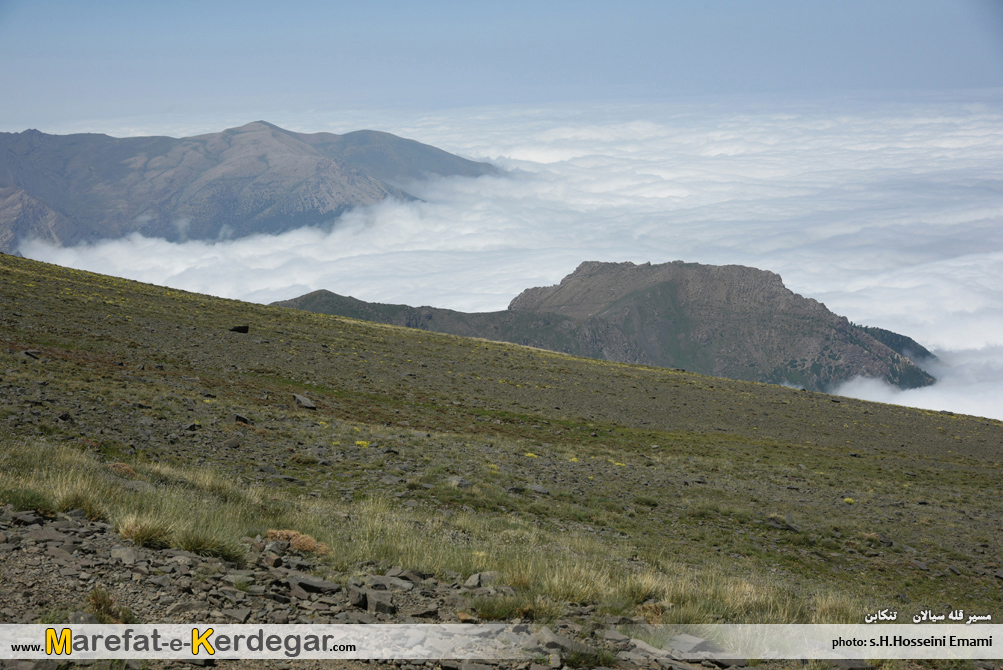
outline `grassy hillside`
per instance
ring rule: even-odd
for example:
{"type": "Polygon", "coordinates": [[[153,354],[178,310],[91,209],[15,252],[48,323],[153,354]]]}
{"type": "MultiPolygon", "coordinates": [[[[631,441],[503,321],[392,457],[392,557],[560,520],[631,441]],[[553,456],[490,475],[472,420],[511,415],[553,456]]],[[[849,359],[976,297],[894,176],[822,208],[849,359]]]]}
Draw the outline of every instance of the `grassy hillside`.
{"type": "Polygon", "coordinates": [[[233,507],[224,526],[205,530],[200,549],[239,559],[238,539],[275,525],[298,528],[336,547],[329,569],[346,574],[361,562],[461,572],[499,569],[518,594],[504,607],[484,604],[485,616],[559,616],[574,603],[595,603],[610,611],[640,611],[653,620],[860,621],[868,607],[996,609],[1000,599],[999,480],[1003,425],[993,420],[884,405],[663,369],[602,362],[523,347],[218,299],[0,255],[0,502],[64,507],[84,503],[123,529],[136,528],[138,507],[148,536],[180,547],[192,537],[179,520],[172,486],[205,469],[207,480],[188,484],[194,509],[233,507]],[[115,462],[131,467],[130,477],[73,476],[80,486],[53,485],[67,468],[102,474],[115,462]],[[265,505],[257,516],[237,513],[247,504],[265,505]],[[317,408],[307,409],[293,395],[308,398],[317,408]]]}

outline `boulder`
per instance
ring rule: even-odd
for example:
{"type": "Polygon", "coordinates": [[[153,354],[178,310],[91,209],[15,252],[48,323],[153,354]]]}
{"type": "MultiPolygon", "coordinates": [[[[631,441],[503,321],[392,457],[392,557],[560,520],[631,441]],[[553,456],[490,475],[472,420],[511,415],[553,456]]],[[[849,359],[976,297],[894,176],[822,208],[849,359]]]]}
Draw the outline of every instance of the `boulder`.
{"type": "Polygon", "coordinates": [[[293,394],[294,401],[297,406],[305,409],[316,410],[317,408],[315,404],[312,400],[305,396],[298,394],[293,394]]]}

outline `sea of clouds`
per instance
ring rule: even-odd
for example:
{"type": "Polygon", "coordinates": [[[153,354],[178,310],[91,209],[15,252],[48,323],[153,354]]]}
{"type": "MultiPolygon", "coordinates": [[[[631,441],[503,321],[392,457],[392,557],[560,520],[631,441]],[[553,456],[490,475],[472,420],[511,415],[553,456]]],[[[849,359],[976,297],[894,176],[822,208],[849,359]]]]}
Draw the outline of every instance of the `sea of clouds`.
{"type": "MultiPolygon", "coordinates": [[[[386,202],[343,214],[330,232],[302,229],[274,237],[176,244],[137,236],[75,248],[59,248],[33,242],[20,247],[27,257],[209,294],[267,303],[322,288],[368,300],[482,311],[502,309],[525,287],[555,284],[584,260],[742,264],[778,272],[793,291],[819,300],[856,323],[878,326],[911,336],[940,356],[932,372],[941,381],[925,389],[899,391],[874,380],[856,380],[835,391],[860,398],[1003,418],[1003,91],[983,91],[941,95],[866,96],[791,100],[710,99],[644,104],[476,108],[417,114],[391,112],[290,114],[269,120],[294,130],[342,132],[363,128],[386,130],[505,168],[506,176],[439,180],[404,185],[420,202],[386,202]]],[[[136,126],[130,134],[165,133],[165,128],[136,126]]],[[[191,134],[223,128],[191,127],[191,134]]]]}

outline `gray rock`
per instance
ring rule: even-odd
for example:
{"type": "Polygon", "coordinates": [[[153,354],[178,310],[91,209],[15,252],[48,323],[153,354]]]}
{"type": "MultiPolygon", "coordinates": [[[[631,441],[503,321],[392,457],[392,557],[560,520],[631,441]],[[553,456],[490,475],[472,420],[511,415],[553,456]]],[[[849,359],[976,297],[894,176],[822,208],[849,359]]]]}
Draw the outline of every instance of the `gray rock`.
{"type": "MultiPolygon", "coordinates": [[[[46,554],[54,558],[59,562],[66,563],[74,561],[75,557],[64,549],[52,546],[49,546],[46,550],[46,554]]],[[[63,571],[60,573],[64,576],[67,576],[68,572],[63,571]]]]}
{"type": "Polygon", "coordinates": [[[645,655],[635,652],[621,651],[617,653],[617,660],[634,666],[641,667],[646,666],[650,663],[651,659],[645,655]]]}
{"type": "Polygon", "coordinates": [[[260,565],[269,568],[275,568],[280,567],[282,563],[282,559],[278,556],[270,552],[268,552],[261,556],[259,560],[260,565]]]}
{"type": "Polygon", "coordinates": [[[501,578],[501,573],[496,571],[486,571],[471,575],[464,583],[465,588],[477,588],[490,586],[498,582],[501,578]]]}
{"type": "Polygon", "coordinates": [[[309,597],[309,593],[299,585],[298,579],[287,579],[286,583],[289,589],[290,595],[301,600],[307,600],[309,597]]]}
{"type": "Polygon", "coordinates": [[[138,559],[138,555],[135,549],[121,546],[114,546],[111,550],[111,558],[114,560],[118,560],[125,565],[132,565],[136,563],[138,559]]]}
{"type": "Polygon", "coordinates": [[[294,577],[296,578],[290,578],[290,581],[296,581],[302,590],[312,593],[323,593],[330,594],[340,592],[341,586],[336,583],[317,578],[294,577]]]}
{"type": "Polygon", "coordinates": [[[305,396],[298,394],[292,394],[296,405],[301,408],[313,410],[317,409],[315,403],[310,399],[305,396]]]}
{"type": "Polygon", "coordinates": [[[61,533],[50,527],[43,528],[29,531],[24,535],[24,539],[31,540],[38,542],[43,542],[60,541],[64,542],[70,539],[67,535],[61,533]]]}
{"type": "Polygon", "coordinates": [[[661,657],[656,659],[659,667],[663,670],[694,670],[694,666],[686,663],[679,662],[678,660],[666,657],[661,657]]]}
{"type": "Polygon", "coordinates": [[[350,606],[360,608],[367,608],[367,591],[356,586],[349,586],[348,590],[350,606]]]}
{"type": "Polygon", "coordinates": [[[447,481],[448,485],[458,488],[466,488],[471,486],[473,484],[461,476],[455,475],[448,478],[447,481]]]}
{"type": "Polygon", "coordinates": [[[549,495],[549,490],[542,486],[535,484],[527,486],[528,490],[529,490],[541,495],[549,495]]]}
{"type": "Polygon", "coordinates": [[[631,639],[627,651],[643,654],[651,658],[658,658],[666,656],[670,653],[666,650],[655,647],[639,639],[631,639]]]}
{"type": "Polygon", "coordinates": [[[686,634],[679,634],[669,640],[668,645],[670,648],[685,654],[706,651],[714,651],[714,644],[705,639],[686,634]]]}
{"type": "Polygon", "coordinates": [[[366,580],[367,584],[372,588],[379,590],[386,590],[409,591],[414,588],[414,584],[409,581],[395,577],[375,575],[369,575],[366,580]]]}
{"type": "Polygon", "coordinates": [[[406,580],[416,584],[420,583],[428,576],[413,570],[405,570],[399,567],[393,567],[385,573],[384,577],[394,577],[406,580]]]}
{"type": "Polygon", "coordinates": [[[172,582],[171,578],[167,575],[158,575],[160,576],[153,577],[148,580],[151,583],[160,586],[164,588],[168,588],[172,586],[172,582]]]}
{"type": "Polygon", "coordinates": [[[438,616],[438,607],[433,603],[426,605],[418,608],[410,612],[409,616],[416,618],[433,618],[438,616]]]}
{"type": "Polygon", "coordinates": [[[25,525],[39,524],[43,522],[43,518],[34,511],[26,511],[16,512],[11,515],[11,518],[13,522],[25,525]]]}
{"type": "Polygon", "coordinates": [[[238,623],[245,623],[251,614],[251,610],[246,608],[240,608],[238,609],[228,609],[223,611],[224,615],[238,623]]]}
{"type": "Polygon", "coordinates": [[[396,614],[396,607],[393,605],[390,592],[369,590],[366,592],[367,610],[370,613],[396,614]]]}
{"type": "Polygon", "coordinates": [[[166,611],[168,615],[173,615],[191,612],[201,609],[201,603],[193,602],[175,602],[168,607],[166,611]]]}
{"type": "Polygon", "coordinates": [[[546,649],[559,650],[566,653],[593,654],[597,651],[590,646],[582,643],[556,634],[547,627],[543,626],[536,632],[536,636],[546,649]]]}
{"type": "Polygon", "coordinates": [[[771,527],[780,530],[801,533],[800,528],[795,525],[791,524],[787,518],[782,520],[776,517],[771,516],[766,519],[765,523],[771,527]]]}
{"type": "Polygon", "coordinates": [[[269,542],[265,546],[265,551],[273,553],[277,555],[283,555],[290,545],[289,542],[280,540],[274,540],[269,542]]]}

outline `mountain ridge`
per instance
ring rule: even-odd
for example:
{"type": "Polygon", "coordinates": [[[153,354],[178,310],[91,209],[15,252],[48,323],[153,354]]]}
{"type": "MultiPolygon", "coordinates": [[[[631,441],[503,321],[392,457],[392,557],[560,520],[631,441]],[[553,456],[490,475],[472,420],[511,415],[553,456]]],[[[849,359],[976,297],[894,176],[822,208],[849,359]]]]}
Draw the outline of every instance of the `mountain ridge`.
{"type": "Polygon", "coordinates": [[[173,241],[223,239],[261,233],[275,234],[303,226],[327,225],[349,208],[376,203],[387,198],[415,199],[400,186],[435,175],[473,177],[501,172],[489,164],[470,161],[430,146],[382,132],[364,130],[345,134],[292,132],[261,120],[219,132],[177,139],[164,136],[120,138],[94,133],[51,135],[33,129],[18,133],[0,133],[0,251],[13,252],[21,239],[36,238],[67,245],[117,238],[136,232],[173,241]]]}
{"type": "Polygon", "coordinates": [[[877,377],[903,389],[929,385],[936,381],[905,355],[882,340],[888,340],[903,350],[929,352],[909,338],[877,328],[871,333],[828,310],[822,303],[797,295],[785,287],[779,274],[743,266],[712,266],[678,261],[659,265],[587,261],[555,286],[528,288],[513,299],[506,311],[481,313],[466,313],[430,307],[369,303],[319,290],[276,305],[464,336],[517,343],[592,358],[684,369],[720,377],[789,385],[814,390],[827,390],[856,376],[877,377]]]}

